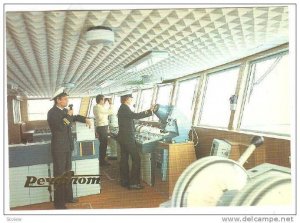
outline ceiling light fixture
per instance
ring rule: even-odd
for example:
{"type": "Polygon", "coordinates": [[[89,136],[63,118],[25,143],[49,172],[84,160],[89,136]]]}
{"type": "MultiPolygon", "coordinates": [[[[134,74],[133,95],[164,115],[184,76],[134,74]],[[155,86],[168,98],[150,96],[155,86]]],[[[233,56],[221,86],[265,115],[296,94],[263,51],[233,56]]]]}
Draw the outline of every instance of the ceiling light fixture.
{"type": "Polygon", "coordinates": [[[147,68],[159,62],[168,58],[169,54],[167,51],[149,51],[143,54],[139,57],[125,66],[124,67],[126,73],[137,72],[147,68]]]}
{"type": "Polygon", "coordinates": [[[100,88],[104,88],[116,82],[115,80],[106,80],[104,81],[97,86],[98,88],[102,87],[100,88]]]}
{"type": "Polygon", "coordinates": [[[88,44],[91,45],[97,45],[99,44],[108,45],[114,42],[114,33],[112,29],[108,27],[102,26],[96,26],[94,27],[90,27],[87,31],[85,35],[85,38],[88,44]]]}
{"type": "Polygon", "coordinates": [[[63,82],[62,87],[69,89],[71,89],[75,87],[75,83],[69,82],[68,83],[64,83],[63,82]]]}

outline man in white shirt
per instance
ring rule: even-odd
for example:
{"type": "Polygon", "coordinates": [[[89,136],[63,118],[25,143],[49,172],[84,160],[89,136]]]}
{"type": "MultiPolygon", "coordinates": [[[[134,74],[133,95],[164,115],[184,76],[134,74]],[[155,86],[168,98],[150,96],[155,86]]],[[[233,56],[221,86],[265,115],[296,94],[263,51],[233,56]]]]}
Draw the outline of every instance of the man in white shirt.
{"type": "Polygon", "coordinates": [[[100,144],[99,149],[99,162],[100,166],[107,166],[111,164],[105,160],[107,148],[108,136],[108,116],[113,114],[113,110],[112,103],[111,99],[107,99],[109,104],[109,108],[105,107],[105,103],[106,101],[104,95],[97,95],[96,98],[96,103],[97,103],[93,108],[94,117],[95,117],[96,130],[100,144]]]}

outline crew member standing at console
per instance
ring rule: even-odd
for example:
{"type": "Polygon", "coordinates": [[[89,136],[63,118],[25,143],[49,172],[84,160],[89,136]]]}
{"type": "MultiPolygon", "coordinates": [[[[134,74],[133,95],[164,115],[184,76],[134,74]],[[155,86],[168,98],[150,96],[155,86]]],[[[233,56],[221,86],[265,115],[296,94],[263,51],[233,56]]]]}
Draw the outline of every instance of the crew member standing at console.
{"type": "Polygon", "coordinates": [[[140,119],[151,116],[153,113],[154,108],[139,113],[135,113],[131,111],[130,106],[132,103],[132,94],[129,94],[121,96],[121,105],[118,111],[118,121],[119,127],[118,140],[120,144],[121,153],[120,168],[121,186],[126,187],[130,189],[143,189],[143,187],[140,183],[140,169],[141,163],[139,152],[136,144],[134,132],[135,132],[134,119],[140,119]],[[132,164],[131,173],[129,176],[129,166],[128,162],[129,156],[130,155],[132,159],[132,164]]]}
{"type": "MultiPolygon", "coordinates": [[[[51,131],[52,136],[51,141],[51,152],[52,156],[54,173],[54,177],[58,177],[71,170],[72,167],[71,162],[71,153],[74,148],[72,136],[72,122],[78,121],[86,123],[90,128],[91,124],[90,120],[85,117],[78,115],[73,115],[73,111],[70,106],[69,110],[65,108],[68,104],[68,95],[61,89],[55,93],[53,98],[54,102],[54,106],[48,111],[47,121],[51,131]]],[[[73,203],[78,201],[78,199],[73,199],[72,184],[54,184],[54,205],[56,209],[66,209],[65,203],[73,203]]]]}
{"type": "Polygon", "coordinates": [[[111,164],[105,160],[106,156],[108,140],[108,116],[113,114],[113,110],[111,98],[106,99],[105,101],[104,95],[97,95],[96,98],[96,102],[97,104],[93,107],[93,111],[95,119],[96,127],[96,132],[97,132],[100,144],[99,149],[99,162],[100,166],[106,166],[111,164]],[[109,104],[109,108],[105,108],[105,103],[107,100],[109,104]]]}

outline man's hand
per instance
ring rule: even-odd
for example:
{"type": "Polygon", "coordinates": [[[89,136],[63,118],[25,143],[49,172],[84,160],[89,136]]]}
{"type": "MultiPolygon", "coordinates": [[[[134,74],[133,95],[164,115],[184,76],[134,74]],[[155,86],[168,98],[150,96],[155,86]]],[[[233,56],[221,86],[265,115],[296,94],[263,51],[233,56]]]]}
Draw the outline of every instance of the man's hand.
{"type": "Polygon", "coordinates": [[[87,125],[90,129],[92,127],[92,123],[90,119],[86,118],[86,127],[87,125]]]}
{"type": "Polygon", "coordinates": [[[73,116],[73,110],[68,110],[67,114],[70,116],[73,116]]]}
{"type": "Polygon", "coordinates": [[[153,114],[155,107],[155,105],[151,105],[150,110],[153,114]]]}
{"type": "Polygon", "coordinates": [[[111,106],[112,104],[112,98],[108,98],[108,102],[111,106]]]}

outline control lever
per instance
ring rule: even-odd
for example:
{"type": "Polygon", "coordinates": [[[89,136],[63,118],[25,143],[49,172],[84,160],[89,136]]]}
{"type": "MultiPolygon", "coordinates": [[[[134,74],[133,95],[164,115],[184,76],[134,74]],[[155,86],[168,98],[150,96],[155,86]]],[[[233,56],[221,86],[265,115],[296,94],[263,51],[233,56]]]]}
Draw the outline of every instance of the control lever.
{"type": "Polygon", "coordinates": [[[242,167],[254,151],[257,148],[263,144],[264,140],[265,139],[261,136],[254,136],[251,141],[251,143],[244,153],[242,155],[237,162],[238,162],[242,167]]]}
{"type": "Polygon", "coordinates": [[[254,136],[251,141],[251,144],[253,144],[257,147],[258,147],[263,144],[264,140],[265,139],[261,136],[254,136]]]}

